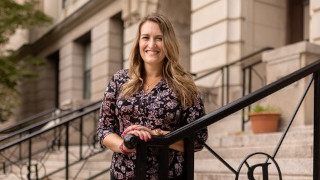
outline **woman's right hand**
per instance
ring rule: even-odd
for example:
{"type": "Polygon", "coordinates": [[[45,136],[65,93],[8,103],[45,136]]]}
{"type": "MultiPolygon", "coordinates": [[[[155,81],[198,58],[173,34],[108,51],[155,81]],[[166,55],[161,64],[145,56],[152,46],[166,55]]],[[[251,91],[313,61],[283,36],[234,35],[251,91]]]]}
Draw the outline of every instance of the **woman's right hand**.
{"type": "Polygon", "coordinates": [[[124,130],[124,131],[121,136],[122,136],[122,138],[127,135],[130,134],[132,134],[138,137],[142,140],[146,142],[150,139],[151,139],[151,135],[153,135],[153,134],[152,130],[144,126],[138,125],[132,125],[130,126],[124,130]]]}

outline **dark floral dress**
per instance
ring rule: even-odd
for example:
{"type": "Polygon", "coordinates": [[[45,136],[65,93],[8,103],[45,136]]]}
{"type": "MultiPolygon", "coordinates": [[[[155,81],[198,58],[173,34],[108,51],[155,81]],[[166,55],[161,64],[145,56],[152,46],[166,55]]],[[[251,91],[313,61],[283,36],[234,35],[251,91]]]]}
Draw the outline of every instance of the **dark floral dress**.
{"type": "MultiPolygon", "coordinates": [[[[105,148],[102,143],[104,137],[112,133],[120,135],[125,129],[131,125],[136,124],[142,125],[151,129],[155,129],[159,128],[168,131],[172,131],[197,119],[205,115],[203,103],[200,98],[191,106],[186,108],[182,108],[176,94],[168,86],[165,80],[160,80],[156,86],[147,94],[145,94],[142,87],[140,92],[127,99],[123,99],[119,98],[120,87],[129,80],[128,74],[128,70],[120,70],[112,77],[104,94],[104,98],[101,105],[99,121],[97,130],[97,134],[100,141],[101,146],[105,148]]],[[[131,180],[135,179],[135,167],[136,153],[132,153],[128,155],[120,153],[114,153],[112,158],[111,169],[111,177],[118,179],[131,180]]],[[[169,160],[169,177],[174,178],[179,177],[182,173],[182,165],[184,161],[183,153],[170,149],[169,160]]],[[[146,179],[154,180],[158,180],[158,157],[158,150],[150,147],[147,158],[146,179]]],[[[203,129],[196,134],[195,150],[198,151],[204,147],[198,141],[207,141],[207,129],[203,129]]]]}

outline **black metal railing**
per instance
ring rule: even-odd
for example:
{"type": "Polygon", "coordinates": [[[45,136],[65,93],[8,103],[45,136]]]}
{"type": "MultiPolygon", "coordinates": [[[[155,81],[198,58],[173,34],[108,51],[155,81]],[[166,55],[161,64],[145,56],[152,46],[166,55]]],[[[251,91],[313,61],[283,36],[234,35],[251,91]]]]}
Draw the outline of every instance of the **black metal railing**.
{"type": "Polygon", "coordinates": [[[5,128],[1,129],[0,130],[0,134],[5,134],[13,132],[18,130],[29,125],[42,120],[47,119],[58,109],[55,108],[52,108],[45,110],[41,112],[31,116],[19,121],[16,123],[5,128]]]}
{"type": "MultiPolygon", "coordinates": [[[[106,150],[100,148],[97,144],[96,131],[98,115],[101,101],[98,101],[77,109],[79,111],[75,114],[76,110],[71,112],[65,113],[64,119],[46,128],[31,132],[17,139],[11,140],[11,141],[0,146],[0,161],[2,158],[1,170],[3,174],[15,173],[20,179],[40,179],[52,176],[60,172],[65,172],[64,179],[76,179],[81,172],[83,167],[77,168],[76,176],[71,178],[69,174],[70,168],[77,164],[84,164],[92,157],[105,151],[106,150]],[[57,167],[48,169],[49,163],[51,163],[47,161],[51,155],[65,153],[64,165],[57,167]],[[70,148],[74,146],[79,150],[71,152],[70,148]]],[[[95,175],[93,173],[91,179],[100,175],[104,172],[110,170],[108,168],[95,175]]],[[[24,131],[32,130],[33,127],[24,131]]]]}
{"type": "Polygon", "coordinates": [[[220,106],[222,106],[229,103],[230,99],[230,80],[231,78],[230,73],[230,69],[235,66],[241,66],[242,71],[243,87],[242,85],[243,91],[243,96],[247,93],[251,93],[252,89],[252,78],[253,74],[251,73],[255,73],[263,82],[261,85],[261,88],[264,84],[264,79],[259,74],[253,67],[261,63],[262,63],[262,61],[260,56],[263,52],[274,49],[271,47],[264,47],[245,56],[228,64],[217,67],[214,68],[203,74],[198,76],[196,74],[194,80],[196,82],[211,75],[215,74],[219,74],[218,78],[221,78],[221,86],[218,87],[221,88],[221,102],[220,106]],[[248,85],[247,86],[246,81],[248,81],[248,85]],[[247,76],[248,73],[248,78],[247,76]]]}
{"type": "MultiPolygon", "coordinates": [[[[159,175],[160,179],[164,180],[168,179],[168,170],[169,146],[175,142],[182,139],[184,140],[184,146],[185,164],[182,178],[188,180],[194,180],[194,138],[196,132],[210,125],[215,123],[228,116],[252,104],[259,100],[284,88],[297,81],[310,75],[312,75],[312,79],[308,84],[306,89],[301,98],[293,115],[276,148],[272,156],[262,152],[253,153],[246,157],[239,166],[238,170],[233,169],[226,161],[211,149],[208,145],[204,144],[214,155],[234,173],[236,180],[239,178],[240,172],[244,166],[248,168],[248,179],[253,180],[253,172],[255,167],[260,166],[264,169],[267,169],[268,163],[268,159],[272,161],[276,167],[280,180],[282,179],[281,171],[280,168],[275,160],[276,155],[286,135],[306,93],[310,87],[312,80],[314,85],[314,126],[313,155],[313,180],[320,180],[320,159],[319,155],[320,145],[319,141],[320,133],[319,113],[320,105],[320,98],[319,94],[320,90],[320,79],[319,75],[320,71],[320,60],[319,60],[307,66],[257,90],[222,107],[208,114],[189,124],[161,137],[155,137],[147,142],[137,140],[137,161],[136,174],[138,180],[144,180],[146,176],[146,153],[148,147],[156,147],[162,149],[160,154],[159,175]],[[247,162],[248,159],[257,154],[262,155],[266,157],[266,162],[254,166],[250,166],[247,162]]],[[[132,137],[128,140],[134,142],[136,138],[132,137]]],[[[264,171],[263,179],[268,179],[264,171]]]]}
{"type": "MultiPolygon", "coordinates": [[[[242,85],[242,96],[244,96],[251,93],[253,89],[253,77],[257,77],[260,82],[260,86],[256,87],[255,88],[263,87],[266,83],[265,78],[254,68],[262,63],[261,54],[266,51],[274,49],[271,47],[264,47],[245,56],[231,63],[211,69],[210,71],[197,77],[196,74],[194,80],[196,82],[211,75],[218,74],[217,78],[221,78],[221,86],[218,86],[218,88],[221,88],[221,96],[220,94],[221,99],[221,103],[219,104],[214,100],[214,96],[211,94],[213,89],[218,89],[213,87],[206,91],[202,92],[203,99],[205,103],[213,103],[220,107],[229,103],[230,101],[230,85],[231,87],[230,81],[231,77],[230,76],[230,70],[232,67],[239,66],[241,69],[242,85]]],[[[245,123],[249,122],[245,115],[246,110],[250,111],[250,106],[245,109],[245,107],[242,111],[241,118],[241,130],[244,131],[245,129],[245,123]]]]}
{"type": "Polygon", "coordinates": [[[101,100],[93,102],[82,106],[73,110],[68,111],[52,116],[49,118],[47,118],[35,123],[31,123],[35,119],[31,117],[27,119],[23,122],[18,122],[15,124],[7,128],[3,129],[2,133],[3,132],[7,132],[10,130],[16,130],[5,135],[4,133],[2,137],[0,137],[0,145],[5,144],[3,143],[9,142],[15,139],[18,139],[24,136],[42,128],[50,122],[61,121],[64,119],[76,114],[77,113],[82,112],[86,109],[101,103],[101,100]],[[18,127],[24,127],[19,129],[18,127]],[[30,124],[27,126],[25,125],[30,124]]]}

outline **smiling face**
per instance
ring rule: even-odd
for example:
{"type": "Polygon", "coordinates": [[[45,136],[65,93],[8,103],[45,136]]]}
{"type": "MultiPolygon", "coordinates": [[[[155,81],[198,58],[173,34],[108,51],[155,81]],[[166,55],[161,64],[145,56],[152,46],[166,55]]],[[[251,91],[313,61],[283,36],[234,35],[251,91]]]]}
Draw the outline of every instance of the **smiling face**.
{"type": "Polygon", "coordinates": [[[163,62],[163,60],[165,57],[163,46],[163,34],[160,29],[158,24],[154,22],[150,21],[146,21],[141,27],[139,41],[139,48],[140,54],[143,60],[145,65],[152,65],[150,66],[158,65],[162,66],[163,62]]]}

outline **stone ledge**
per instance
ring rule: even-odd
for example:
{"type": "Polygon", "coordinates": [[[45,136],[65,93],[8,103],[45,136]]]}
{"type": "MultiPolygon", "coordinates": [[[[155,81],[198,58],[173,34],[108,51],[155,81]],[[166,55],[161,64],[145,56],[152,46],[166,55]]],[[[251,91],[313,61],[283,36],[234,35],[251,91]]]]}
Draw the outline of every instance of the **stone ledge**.
{"type": "Polygon", "coordinates": [[[267,51],[262,54],[262,59],[265,63],[266,62],[278,59],[287,58],[287,57],[303,53],[307,53],[318,54],[320,55],[320,46],[309,42],[303,41],[301,42],[295,43],[290,45],[281,47],[273,50],[267,51]]]}

